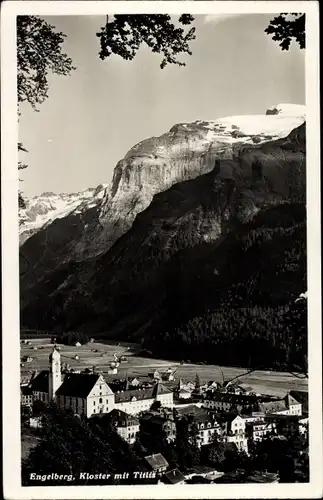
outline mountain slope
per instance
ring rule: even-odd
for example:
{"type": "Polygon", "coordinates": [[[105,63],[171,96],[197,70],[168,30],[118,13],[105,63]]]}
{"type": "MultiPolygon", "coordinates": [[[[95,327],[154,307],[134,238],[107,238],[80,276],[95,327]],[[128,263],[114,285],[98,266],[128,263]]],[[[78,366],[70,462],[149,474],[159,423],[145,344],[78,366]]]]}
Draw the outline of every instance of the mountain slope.
{"type": "MultiPolygon", "coordinates": [[[[304,290],[305,186],[305,126],[303,125],[284,138],[258,145],[243,146],[235,160],[226,159],[216,162],[212,171],[194,179],[176,184],[169,189],[156,195],[147,209],[138,215],[131,229],[120,238],[104,255],[86,262],[65,264],[43,278],[30,292],[22,295],[23,321],[25,326],[60,330],[69,329],[105,332],[106,336],[149,339],[155,332],[163,333],[210,309],[220,308],[221,300],[241,282],[245,294],[248,282],[256,279],[256,289],[263,290],[257,300],[259,306],[269,302],[274,307],[282,307],[304,290]],[[246,254],[241,248],[241,241],[236,239],[241,232],[247,240],[255,233],[266,240],[258,247],[252,246],[246,254]],[[285,261],[295,252],[295,272],[285,270],[285,261]],[[263,272],[264,279],[278,276],[266,286],[261,278],[262,260],[269,270],[263,272]],[[280,284],[285,280],[287,284],[285,290],[280,284]],[[276,252],[270,251],[273,244],[276,252]],[[272,236],[272,225],[276,228],[272,236]]],[[[246,307],[244,302],[236,307],[246,307]]]]}
{"type": "Polygon", "coordinates": [[[25,197],[25,207],[19,209],[20,235],[20,246],[33,235],[57,219],[62,219],[76,210],[81,211],[86,211],[99,203],[106,194],[107,186],[100,185],[96,188],[92,188],[76,193],[62,193],[58,194],[49,192],[43,193],[42,195],[33,197],[29,200],[25,197]]]}
{"type": "MultiPolygon", "coordinates": [[[[213,121],[199,121],[188,124],[178,124],[165,134],[145,140],[133,147],[115,167],[113,179],[110,186],[99,186],[96,192],[89,191],[75,195],[55,195],[60,203],[57,209],[54,195],[48,197],[44,208],[44,200],[34,200],[26,211],[22,212],[21,237],[21,264],[23,268],[27,261],[29,272],[22,275],[21,288],[24,296],[29,293],[37,283],[46,273],[69,263],[95,259],[106,252],[132,225],[137,215],[146,209],[152,201],[155,194],[162,192],[178,182],[193,179],[213,170],[215,159],[239,161],[242,156],[248,173],[251,164],[254,146],[258,145],[262,147],[262,162],[267,165],[275,163],[275,157],[271,152],[272,144],[287,137],[289,132],[305,121],[305,108],[293,105],[277,105],[275,115],[248,115],[240,117],[229,117],[213,121]],[[245,151],[250,151],[250,157],[245,151]]],[[[250,200],[248,211],[256,210],[250,200]]],[[[270,196],[275,197],[275,186],[272,187],[270,196]]],[[[291,161],[298,156],[290,154],[291,161]]],[[[280,182],[275,173],[275,182],[280,182]]],[[[275,165],[275,172],[280,168],[275,165]]]]}

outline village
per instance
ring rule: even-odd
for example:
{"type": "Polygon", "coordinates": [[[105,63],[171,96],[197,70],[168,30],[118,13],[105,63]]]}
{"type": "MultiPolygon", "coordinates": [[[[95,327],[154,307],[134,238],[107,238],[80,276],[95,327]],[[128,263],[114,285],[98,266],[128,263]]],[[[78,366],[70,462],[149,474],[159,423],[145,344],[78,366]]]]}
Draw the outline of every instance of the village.
{"type": "MultiPolygon", "coordinates": [[[[126,356],[112,353],[112,360],[106,373],[96,367],[77,369],[78,353],[69,358],[74,360],[74,369],[67,361],[59,344],[49,344],[44,351],[49,352],[46,369],[24,371],[21,380],[21,412],[24,429],[28,429],[27,434],[38,431],[42,424],[42,409],[53,403],[62,410],[70,410],[75,414],[89,419],[106,415],[112,417],[117,434],[132,447],[139,435],[144,440],[157,433],[164,433],[170,443],[176,441],[177,421],[188,417],[196,429],[195,438],[198,447],[203,451],[219,442],[227,450],[250,455],[250,448],[265,439],[286,440],[291,436],[301,436],[306,443],[308,439],[308,397],[306,391],[292,390],[281,396],[260,393],[240,382],[241,378],[238,374],[227,381],[222,374],[222,381],[204,380],[196,373],[191,381],[178,376],[179,366],[167,367],[164,363],[160,370],[147,368],[145,376],[129,376],[127,370],[121,375],[118,371],[122,363],[126,364],[126,356]]],[[[185,474],[176,468],[172,470],[164,456],[157,452],[144,457],[145,469],[155,475],[156,481],[182,485],[188,481],[203,482],[230,482],[233,474],[237,483],[236,471],[221,472],[208,467],[197,467],[193,473],[185,474]]],[[[248,482],[279,482],[278,475],[258,470],[248,482]]],[[[41,346],[39,342],[22,340],[24,352],[38,350],[41,346]]],[[[21,365],[29,364],[28,356],[22,356],[21,365]]]]}

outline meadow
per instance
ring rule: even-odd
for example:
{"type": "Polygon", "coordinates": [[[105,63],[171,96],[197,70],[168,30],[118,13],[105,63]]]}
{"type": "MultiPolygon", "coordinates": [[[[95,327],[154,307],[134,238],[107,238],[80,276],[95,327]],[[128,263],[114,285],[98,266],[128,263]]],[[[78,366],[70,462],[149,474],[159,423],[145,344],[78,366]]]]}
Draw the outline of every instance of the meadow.
{"type": "MultiPolygon", "coordinates": [[[[139,356],[140,349],[138,345],[123,342],[115,343],[110,341],[105,343],[101,342],[93,342],[80,346],[69,346],[58,344],[60,350],[62,363],[68,363],[69,367],[78,370],[91,369],[95,367],[96,371],[101,372],[109,379],[118,378],[124,378],[128,373],[128,377],[136,377],[142,380],[148,380],[148,373],[156,369],[161,372],[165,371],[170,367],[175,371],[175,384],[180,377],[185,381],[194,380],[197,373],[199,376],[201,383],[213,380],[221,382],[223,375],[225,380],[241,375],[238,383],[255,392],[263,394],[271,394],[277,396],[284,396],[290,390],[308,390],[308,379],[301,379],[287,372],[263,371],[255,371],[244,376],[242,375],[248,371],[244,368],[225,367],[214,365],[184,364],[165,360],[139,356]],[[122,362],[118,368],[118,373],[114,375],[108,375],[109,366],[114,360],[114,354],[125,356],[126,361],[122,362]]],[[[48,358],[53,346],[48,339],[29,339],[29,344],[21,343],[21,358],[28,356],[32,357],[32,362],[24,362],[21,368],[21,379],[27,381],[32,373],[36,370],[48,369],[48,358]]]]}

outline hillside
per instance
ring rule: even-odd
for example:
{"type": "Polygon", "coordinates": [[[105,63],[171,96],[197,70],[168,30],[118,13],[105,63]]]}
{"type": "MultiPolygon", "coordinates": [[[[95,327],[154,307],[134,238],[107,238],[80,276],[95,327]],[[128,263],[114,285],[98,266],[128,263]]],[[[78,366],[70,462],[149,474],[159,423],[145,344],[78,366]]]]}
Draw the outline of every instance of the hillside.
{"type": "MultiPolygon", "coordinates": [[[[136,339],[155,352],[161,354],[167,349],[177,358],[187,357],[217,363],[229,352],[228,364],[248,364],[251,358],[242,351],[243,339],[247,339],[246,346],[254,338],[254,355],[266,349],[272,353],[264,362],[271,367],[275,363],[282,367],[294,364],[293,357],[286,354],[289,345],[287,328],[282,332],[282,326],[293,302],[306,288],[306,257],[305,245],[306,223],[305,200],[305,124],[283,138],[255,145],[240,146],[236,157],[214,161],[212,170],[193,179],[180,182],[154,196],[149,206],[137,216],[131,228],[103,255],[81,262],[68,262],[45,274],[26,294],[22,294],[22,318],[24,326],[57,330],[79,330],[87,332],[101,332],[105,337],[136,339]],[[270,345],[284,344],[278,357],[270,345]]],[[[298,346],[303,364],[306,339],[302,333],[298,346]]]]}
{"type": "MultiPolygon", "coordinates": [[[[244,153],[245,149],[252,151],[258,145],[263,147],[263,163],[273,164],[275,159],[271,154],[271,144],[284,139],[294,129],[305,122],[305,106],[281,104],[273,108],[275,114],[251,115],[228,117],[215,120],[178,124],[159,137],[148,138],[131,148],[124,158],[117,163],[111,184],[69,195],[48,193],[27,202],[27,209],[20,212],[20,220],[22,267],[28,260],[30,273],[24,273],[21,282],[21,289],[24,296],[29,295],[38,281],[43,279],[45,274],[73,262],[81,262],[98,258],[107,252],[120,236],[130,229],[137,215],[148,207],[156,194],[163,192],[175,184],[194,179],[213,170],[215,159],[239,161],[241,154],[245,159],[247,174],[253,159],[244,153]]],[[[276,180],[278,166],[274,167],[276,180]]]]}

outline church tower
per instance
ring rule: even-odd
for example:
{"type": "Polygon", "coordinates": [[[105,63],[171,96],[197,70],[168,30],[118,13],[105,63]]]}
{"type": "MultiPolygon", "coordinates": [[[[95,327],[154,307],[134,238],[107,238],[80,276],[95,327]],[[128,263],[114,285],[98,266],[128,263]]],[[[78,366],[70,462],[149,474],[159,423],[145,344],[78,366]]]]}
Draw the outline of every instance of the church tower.
{"type": "Polygon", "coordinates": [[[61,360],[60,353],[56,349],[56,345],[49,357],[49,385],[48,392],[49,402],[54,401],[56,392],[60,386],[62,382],[61,369],[61,360]]]}

